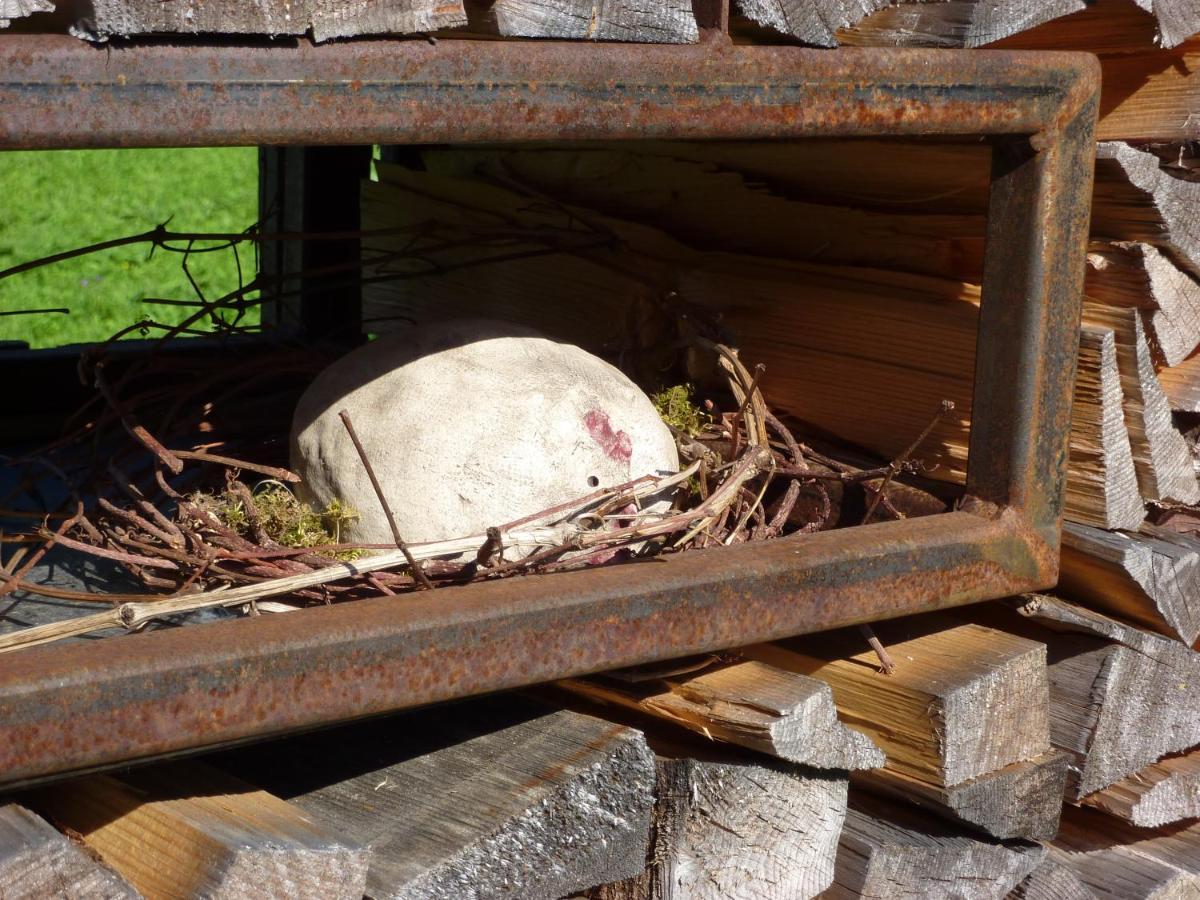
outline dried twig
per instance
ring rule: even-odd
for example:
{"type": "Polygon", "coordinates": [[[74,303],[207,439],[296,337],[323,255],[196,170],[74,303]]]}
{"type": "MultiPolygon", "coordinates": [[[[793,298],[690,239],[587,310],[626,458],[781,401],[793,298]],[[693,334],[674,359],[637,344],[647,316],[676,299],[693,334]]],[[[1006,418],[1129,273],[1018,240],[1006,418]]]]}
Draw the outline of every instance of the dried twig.
{"type": "Polygon", "coordinates": [[[430,590],[434,587],[418,562],[414,559],[400,533],[392,511],[364,448],[355,431],[348,411],[340,410],[339,416],[355,448],[386,518],[396,545],[403,555],[415,577],[423,589],[430,590]]]}

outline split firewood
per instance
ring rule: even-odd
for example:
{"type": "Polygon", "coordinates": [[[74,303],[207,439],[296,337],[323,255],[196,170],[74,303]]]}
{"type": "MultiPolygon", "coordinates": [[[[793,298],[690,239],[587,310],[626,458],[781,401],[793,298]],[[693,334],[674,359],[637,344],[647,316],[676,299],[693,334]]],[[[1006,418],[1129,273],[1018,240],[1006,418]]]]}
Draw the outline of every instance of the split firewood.
{"type": "Polygon", "coordinates": [[[113,871],[97,861],[40,817],[23,807],[12,803],[0,805],[0,892],[6,900],[43,900],[50,897],[94,898],[98,900],[132,900],[141,896],[136,890],[113,871]]]}
{"type": "Polygon", "coordinates": [[[12,20],[41,12],[54,12],[55,4],[49,0],[0,0],[0,29],[9,26],[12,20]]]}
{"type": "Polygon", "coordinates": [[[1158,381],[1141,316],[1136,311],[1085,303],[1084,321],[1113,330],[1115,338],[1118,364],[1124,393],[1124,410],[1139,484],[1143,498],[1191,504],[1200,500],[1200,488],[1186,441],[1174,426],[1168,401],[1158,381]]]}
{"type": "Polygon", "coordinates": [[[849,3],[844,0],[735,0],[738,10],[756,22],[808,44],[832,48],[842,43],[865,45],[906,46],[977,47],[1033,27],[1047,20],[1086,8],[1082,0],[1059,0],[1031,7],[1020,0],[1002,0],[988,3],[969,0],[955,4],[950,12],[902,2],[897,14],[880,20],[879,12],[891,5],[887,0],[871,0],[849,3]]]}
{"type": "Polygon", "coordinates": [[[1180,755],[1168,757],[1151,764],[1115,784],[1082,798],[1082,804],[1096,808],[1138,827],[1153,828],[1193,818],[1200,818],[1200,747],[1180,755]]]}
{"type": "MultiPolygon", "coordinates": [[[[466,15],[461,0],[442,2],[435,0],[309,0],[247,4],[231,0],[200,2],[162,3],[157,0],[97,0],[77,12],[77,25],[98,38],[118,37],[154,33],[262,34],[266,35],[303,34],[311,29],[316,40],[371,34],[406,34],[432,31],[466,24],[466,15]]],[[[73,9],[73,0],[61,5],[73,9]]]]}
{"type": "Polygon", "coordinates": [[[556,686],[592,702],[632,710],[682,727],[716,741],[739,745],[785,760],[822,769],[866,769],[884,764],[884,754],[864,735],[839,724],[830,688],[824,682],[757,662],[736,662],[690,672],[664,675],[634,682],[616,676],[558,681],[556,686]]]}
{"type": "Polygon", "coordinates": [[[1194,536],[1147,524],[1137,532],[1111,532],[1069,522],[1063,528],[1062,561],[1059,590],[1064,596],[1109,612],[1178,639],[1189,646],[1200,637],[1200,541],[1194,536]]]}
{"type": "Polygon", "coordinates": [[[1048,852],[1043,860],[1008,896],[1005,900],[1094,900],[1096,895],[1079,877],[1074,871],[1059,861],[1052,852],[1048,852]]]}
{"type": "Polygon", "coordinates": [[[820,679],[830,685],[842,722],[868,735],[887,755],[885,769],[936,786],[952,786],[990,773],[1016,762],[1035,759],[1049,750],[1045,648],[1038,643],[981,626],[962,625],[937,615],[876,624],[880,638],[897,664],[890,676],[881,676],[875,656],[865,649],[856,629],[832,632],[813,638],[750,646],[740,651],[749,658],[820,679]]]}
{"type": "Polygon", "coordinates": [[[833,881],[834,861],[846,812],[847,784],[844,772],[821,772],[753,754],[689,741],[679,742],[654,734],[647,737],[656,754],[656,794],[649,865],[638,877],[601,887],[588,895],[595,900],[749,900],[762,897],[811,898],[820,895],[833,881]]]}
{"type": "Polygon", "coordinates": [[[965,825],[998,839],[1048,840],[1057,833],[1070,757],[1062,752],[1052,750],[1034,759],[1014,763],[992,772],[955,785],[936,785],[884,768],[852,773],[851,779],[856,788],[918,805],[940,816],[965,825]]]}
{"type": "Polygon", "coordinates": [[[910,897],[976,900],[1003,898],[1041,863],[1046,850],[1038,844],[1020,841],[1002,843],[975,837],[911,807],[891,803],[878,797],[852,792],[837,855],[834,884],[824,896],[833,899],[910,897]]]}
{"type": "Polygon", "coordinates": [[[589,0],[559,0],[549,3],[532,0],[496,0],[472,11],[471,30],[511,37],[551,38],[555,39],[666,43],[693,43],[700,37],[691,0],[670,0],[649,4],[620,0],[597,4],[589,0]]]}
{"type": "Polygon", "coordinates": [[[147,897],[203,896],[217,898],[236,898],[258,894],[265,886],[291,897],[358,899],[362,897],[370,851],[348,841],[342,833],[308,817],[290,803],[202,764],[184,763],[141,769],[120,776],[94,775],[42,788],[29,795],[28,802],[39,812],[81,836],[83,843],[147,897]]]}
{"type": "Polygon", "coordinates": [[[338,833],[373,848],[365,893],[372,898],[445,898],[512,896],[553,900],[599,884],[634,876],[645,868],[655,777],[654,758],[640,732],[596,718],[507,696],[459,703],[293,739],[284,744],[250,749],[222,757],[220,765],[279,794],[338,833]]]}
{"type": "Polygon", "coordinates": [[[1073,755],[1066,795],[1073,802],[1115,783],[1169,754],[1200,745],[1200,654],[1181,643],[1053,597],[1038,594],[1023,601],[1016,616],[997,606],[962,611],[1046,644],[1049,649],[1051,739],[1054,746],[1073,755]]]}
{"type": "Polygon", "coordinates": [[[1193,897],[1200,891],[1200,824],[1162,829],[1136,829],[1119,820],[1094,810],[1067,807],[1064,811],[1060,834],[1051,844],[1053,857],[1073,869],[1086,884],[1102,896],[1115,898],[1176,897],[1193,897]]]}
{"type": "Polygon", "coordinates": [[[1092,234],[1116,240],[1140,240],[1158,246],[1179,265],[1200,276],[1200,183],[1182,177],[1163,166],[1158,156],[1125,143],[1109,141],[1098,144],[1096,191],[1093,210],[1092,234]]]}
{"type": "Polygon", "coordinates": [[[1194,274],[1184,271],[1153,245],[1139,242],[1094,242],[1088,248],[1088,270],[1085,291],[1089,298],[1105,304],[1141,309],[1151,345],[1156,353],[1156,363],[1167,366],[1175,366],[1184,361],[1200,343],[1200,283],[1194,274]]]}
{"type": "Polygon", "coordinates": [[[1159,369],[1158,374],[1160,383],[1172,410],[1187,413],[1200,413],[1200,353],[1196,353],[1191,356],[1170,367],[1159,369]]]}

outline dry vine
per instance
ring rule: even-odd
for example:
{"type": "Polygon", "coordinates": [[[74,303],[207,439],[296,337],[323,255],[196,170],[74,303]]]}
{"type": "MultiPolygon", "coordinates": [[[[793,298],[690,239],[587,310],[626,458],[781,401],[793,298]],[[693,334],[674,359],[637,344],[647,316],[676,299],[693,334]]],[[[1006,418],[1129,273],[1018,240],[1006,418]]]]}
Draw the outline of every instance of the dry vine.
{"type": "MultiPolygon", "coordinates": [[[[726,382],[720,397],[706,397],[700,426],[674,430],[685,468],[675,476],[638,478],[457,540],[407,546],[393,526],[394,544],[368,545],[331,541],[311,546],[287,546],[267,532],[252,483],[260,476],[278,489],[299,479],[286,468],[286,440],[292,406],[308,382],[331,360],[311,350],[283,345],[241,353],[227,346],[218,367],[201,356],[160,353],[118,364],[102,345],[81,360],[80,376],[97,391],[61,440],[33,455],[9,462],[23,471],[17,491],[0,500],[2,513],[36,521],[34,529],[2,538],[14,550],[0,562],[0,597],[15,590],[110,606],[102,613],[0,635],[0,652],[114,627],[133,631],[169,616],[212,607],[235,608],[251,614],[591,565],[616,559],[756,541],[830,527],[835,513],[828,486],[861,487],[867,516],[901,517],[887,490],[896,476],[920,470],[910,458],[930,429],[898,461],[864,470],[820,453],[798,440],[789,426],[769,409],[762,391],[763,368],[748,371],[717,329],[693,314],[676,338],[693,350],[711,354],[726,382]],[[145,595],[73,592],[30,582],[33,568],[55,545],[117,562],[154,593],[145,595]],[[37,507],[38,483],[48,471],[66,491],[66,503],[37,507]],[[218,495],[237,503],[246,520],[237,528],[205,499],[218,495]],[[674,503],[665,513],[644,510],[642,500],[673,493],[674,503]]],[[[348,275],[352,282],[426,276],[445,269],[437,254],[462,248],[462,241],[432,223],[414,230],[404,251],[321,270],[246,281],[221,298],[172,301],[195,309],[176,326],[146,320],[131,327],[170,336],[188,333],[205,318],[226,335],[240,335],[239,316],[258,299],[250,294],[312,276],[348,275]]],[[[605,233],[539,229],[535,234],[509,228],[470,236],[480,254],[469,266],[543,253],[590,253],[612,241],[605,233]]],[[[141,242],[182,254],[183,266],[198,242],[215,240],[234,253],[239,243],[289,239],[342,240],[355,235],[177,234],[162,226],[149,232],[14,267],[0,277],[107,247],[141,242]]],[[[362,463],[374,480],[369,458],[360,450],[362,463]]]]}

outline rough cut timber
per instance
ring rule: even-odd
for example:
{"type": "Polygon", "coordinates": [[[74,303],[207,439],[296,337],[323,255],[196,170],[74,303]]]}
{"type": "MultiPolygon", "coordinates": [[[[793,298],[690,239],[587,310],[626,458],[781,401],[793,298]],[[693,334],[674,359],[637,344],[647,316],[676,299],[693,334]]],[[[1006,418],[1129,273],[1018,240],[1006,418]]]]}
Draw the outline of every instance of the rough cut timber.
{"type": "Polygon", "coordinates": [[[1041,863],[1046,850],[1038,844],[1018,841],[1005,844],[974,837],[913,808],[899,805],[853,791],[837,854],[834,883],[824,897],[834,900],[845,898],[867,898],[883,900],[894,898],[928,898],[932,900],[986,900],[1003,898],[1041,863]]]}
{"type": "Polygon", "coordinates": [[[1070,465],[1065,490],[1066,518],[1110,529],[1136,529],[1145,518],[1145,507],[1138,483],[1129,432],[1125,419],[1125,399],[1117,356],[1116,338],[1113,330],[1083,323],[1081,327],[1070,435],[1070,465]]]}
{"type": "Polygon", "coordinates": [[[369,853],[282,800],[203,764],[188,763],[141,769],[119,777],[94,775],[40,789],[29,796],[29,804],[53,821],[81,835],[87,846],[147,897],[182,897],[239,898],[254,895],[268,885],[279,894],[298,898],[358,900],[363,894],[369,853]]]}
{"type": "MultiPolygon", "coordinates": [[[[698,40],[699,32],[691,0],[656,0],[649,2],[625,0],[493,0],[482,7],[479,19],[480,30],[492,30],[503,36],[666,43],[690,43],[698,40]]],[[[473,15],[472,29],[477,28],[473,15]]]]}
{"type": "Polygon", "coordinates": [[[508,697],[454,704],[294,739],[285,744],[245,750],[224,758],[221,764],[282,796],[347,837],[370,846],[373,853],[366,891],[371,898],[457,899],[502,896],[552,900],[592,886],[634,876],[645,868],[655,773],[654,758],[640,732],[593,717],[508,697]]]}
{"type": "Polygon", "coordinates": [[[1052,838],[1057,832],[1063,795],[1067,782],[1069,755],[1056,751],[1051,751],[1035,759],[1012,764],[996,771],[949,787],[933,785],[884,768],[852,773],[852,783],[857,788],[915,804],[940,816],[969,826],[997,839],[1015,839],[1044,840],[1052,838]]]}
{"type": "Polygon", "coordinates": [[[1112,329],[1116,343],[1117,360],[1123,386],[1125,419],[1141,493],[1146,500],[1162,500],[1190,504],[1200,501],[1200,487],[1186,440],[1173,424],[1170,407],[1157,377],[1141,317],[1136,310],[1118,308],[1087,302],[1084,306],[1084,321],[1112,329]]]}
{"type": "Polygon", "coordinates": [[[659,229],[695,249],[862,266],[872,266],[959,278],[979,283],[986,223],[980,214],[966,216],[927,210],[915,215],[812,202],[800,194],[785,196],[712,164],[639,153],[624,147],[520,150],[467,149],[431,150],[421,154],[430,173],[461,178],[480,176],[538,196],[549,195],[562,202],[659,229]]]}
{"type": "Polygon", "coordinates": [[[1156,829],[1136,829],[1121,821],[1094,810],[1067,807],[1064,811],[1060,833],[1052,845],[1063,853],[1057,857],[1074,868],[1083,880],[1103,895],[1138,897],[1159,896],[1192,898],[1200,894],[1200,823],[1156,829]],[[1127,879],[1145,880],[1147,875],[1174,885],[1175,893],[1134,893],[1120,891],[1127,879]],[[1138,864],[1137,858],[1164,867],[1168,871],[1138,864]],[[1099,856],[1101,865],[1092,867],[1087,865],[1090,856],[1099,856]],[[1170,870],[1189,877],[1172,879],[1170,870]],[[1120,860],[1107,856],[1118,849],[1120,860]],[[1128,875],[1121,874],[1122,862],[1128,875]]]}
{"type": "Polygon", "coordinates": [[[1116,783],[1166,755],[1200,745],[1200,654],[1172,639],[1146,631],[1053,597],[1038,595],[1027,598],[1019,608],[1027,627],[1013,621],[1010,627],[1046,643],[1049,649],[1051,738],[1054,746],[1074,755],[1066,796],[1073,801],[1116,783]]]}
{"type": "MultiPolygon", "coordinates": [[[[1096,896],[1112,900],[1193,900],[1200,891],[1200,879],[1191,874],[1136,853],[1108,841],[1101,835],[1091,835],[1071,830],[1063,834],[1048,849],[1048,858],[1066,867],[1096,896]]],[[[1053,900],[1075,900],[1074,895],[1067,894],[1053,900]]]]}
{"type": "Polygon", "coordinates": [[[657,756],[656,805],[649,867],[638,877],[603,887],[592,895],[598,900],[756,900],[770,898],[804,900],[817,896],[832,884],[835,854],[846,813],[847,789],[845,773],[817,771],[741,751],[721,752],[715,747],[649,737],[657,756]]]}
{"type": "Polygon", "coordinates": [[[12,20],[40,12],[54,12],[55,4],[49,0],[0,0],[0,29],[9,26],[12,20]]]}
{"type": "Polygon", "coordinates": [[[1200,352],[1172,367],[1159,370],[1158,374],[1160,383],[1172,410],[1186,412],[1200,412],[1200,352]]]}
{"type": "Polygon", "coordinates": [[[857,628],[787,642],[755,645],[742,651],[748,657],[820,679],[831,685],[841,720],[868,735],[887,755],[886,769],[934,785],[956,785],[1020,761],[1037,758],[1049,750],[1045,647],[1033,641],[974,624],[958,624],[941,616],[924,616],[879,624],[875,629],[897,664],[892,675],[881,675],[873,651],[866,647],[857,628]]]}
{"type": "Polygon", "coordinates": [[[1121,781],[1082,799],[1083,804],[1105,811],[1137,827],[1152,828],[1200,816],[1200,748],[1181,755],[1169,757],[1152,764],[1121,781]]]}
{"type": "Polygon", "coordinates": [[[1193,537],[1146,525],[1137,533],[1112,532],[1073,523],[1065,523],[1063,530],[1062,559],[1059,590],[1064,595],[1176,638],[1190,646],[1200,637],[1200,543],[1193,537]]]}
{"type": "Polygon", "coordinates": [[[905,3],[896,9],[886,10],[887,0],[734,0],[738,9],[755,22],[810,44],[826,47],[838,46],[841,30],[867,19],[856,31],[861,39],[848,42],[898,46],[947,46],[973,48],[1030,28],[1050,19],[1084,9],[1084,0],[1062,0],[1033,4],[1023,0],[1000,0],[993,2],[978,0],[916,5],[905,3]],[[881,9],[889,13],[884,24],[868,16],[882,16],[881,9]],[[864,30],[871,35],[870,40],[862,40],[864,30]]]}
{"type": "Polygon", "coordinates": [[[1097,896],[1079,877],[1072,869],[1063,864],[1050,852],[1043,860],[1008,896],[1007,900],[1092,900],[1097,896]]]}
{"type": "Polygon", "coordinates": [[[883,765],[885,756],[867,737],[839,723],[831,691],[825,682],[756,662],[740,662],[701,671],[635,682],[607,678],[573,679],[557,682],[557,686],[591,701],[637,711],[704,735],[708,738],[756,750],[784,760],[822,769],[865,769],[883,765]]]}
{"type": "Polygon", "coordinates": [[[80,8],[79,24],[99,38],[155,33],[213,33],[283,35],[306,34],[310,29],[317,41],[338,37],[372,34],[428,32],[467,24],[461,0],[285,0],[248,3],[241,0],[180,0],[176,3],[157,0],[93,0],[80,8]]]}
{"type": "Polygon", "coordinates": [[[1093,243],[1088,252],[1088,276],[1084,290],[1089,298],[1103,303],[1141,308],[1156,360],[1161,365],[1174,366],[1185,360],[1200,343],[1200,284],[1194,276],[1182,270],[1152,245],[1137,242],[1093,243]]]}
{"type": "Polygon", "coordinates": [[[131,886],[112,871],[99,863],[37,815],[15,803],[0,805],[0,895],[7,900],[42,900],[53,897],[76,898],[91,900],[133,900],[140,896],[131,886]]]}
{"type": "Polygon", "coordinates": [[[1200,274],[1200,182],[1189,180],[1163,166],[1158,156],[1124,142],[1101,142],[1097,149],[1097,186],[1091,227],[1094,235],[1119,240],[1139,239],[1159,246],[1181,266],[1196,274],[1200,274]]]}

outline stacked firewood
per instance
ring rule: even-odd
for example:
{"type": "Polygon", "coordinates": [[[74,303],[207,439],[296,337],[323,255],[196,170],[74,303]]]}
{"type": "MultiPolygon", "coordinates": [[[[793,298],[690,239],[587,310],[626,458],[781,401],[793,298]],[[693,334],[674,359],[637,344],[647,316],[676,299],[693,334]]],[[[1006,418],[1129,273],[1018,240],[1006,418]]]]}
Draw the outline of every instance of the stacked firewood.
{"type": "MultiPolygon", "coordinates": [[[[893,666],[887,675],[857,630],[738,648],[723,654],[563,682],[525,695],[469,701],[168,767],[80,779],[15,795],[0,810],[0,894],[7,896],[230,896],[397,897],[790,898],[817,897],[1175,897],[1200,893],[1200,452],[1200,37],[1200,4],[1183,0],[1067,0],[882,4],[833,0],[734,0],[731,33],[736,42],[1091,50],[1101,56],[1104,84],[1067,489],[1062,581],[1054,592],[877,625],[893,666]]],[[[896,484],[898,514],[938,512],[964,481],[987,204],[988,150],[978,143],[814,141],[784,145],[727,142],[524,148],[420,149],[363,186],[363,227],[385,235],[365,240],[365,268],[383,275],[416,230],[436,224],[438,236],[505,231],[504,259],[475,266],[465,240],[432,270],[372,282],[363,319],[372,333],[435,317],[484,314],[531,325],[650,374],[680,360],[679,321],[717,322],[772,407],[827,440],[837,458],[865,469],[900,458],[945,400],[954,402],[923,444],[920,488],[896,484]]],[[[96,0],[83,16],[72,2],[0,2],[0,20],[35,29],[43,19],[102,37],[155,32],[312,33],[316,39],[386,32],[696,42],[721,16],[696,17],[703,4],[516,0],[256,3],[96,0]]],[[[717,377],[699,356],[682,360],[699,387],[717,377]]]]}

